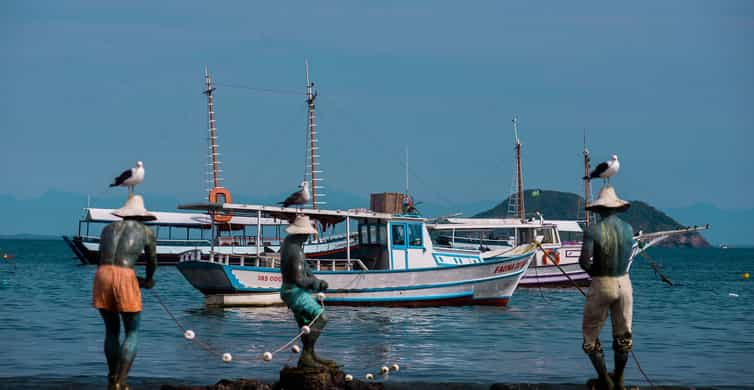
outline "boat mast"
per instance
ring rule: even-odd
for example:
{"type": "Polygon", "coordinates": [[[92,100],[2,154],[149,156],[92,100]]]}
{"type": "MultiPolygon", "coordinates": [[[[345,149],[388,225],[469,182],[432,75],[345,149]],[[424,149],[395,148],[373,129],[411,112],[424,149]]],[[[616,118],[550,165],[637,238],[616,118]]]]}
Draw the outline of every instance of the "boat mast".
{"type": "Polygon", "coordinates": [[[410,196],[409,193],[409,170],[408,166],[409,162],[409,149],[407,144],[405,147],[405,190],[406,196],[410,196]]]}
{"type": "Polygon", "coordinates": [[[516,144],[516,159],[517,181],[518,207],[519,218],[523,221],[525,218],[524,200],[523,187],[522,166],[521,155],[521,144],[518,135],[517,123],[518,124],[517,116],[514,116],[513,120],[515,140],[516,144]]]}
{"type": "MultiPolygon", "coordinates": [[[[583,149],[584,165],[584,175],[589,177],[590,171],[590,153],[587,148],[586,137],[586,130],[584,130],[584,145],[583,149]]],[[[590,180],[584,180],[584,193],[585,207],[589,205],[591,196],[591,187],[590,180]]],[[[590,211],[585,209],[585,225],[589,227],[590,221],[590,211]]]]}
{"type": "MultiPolygon", "coordinates": [[[[309,135],[308,139],[309,147],[309,166],[308,168],[310,175],[311,201],[313,210],[319,205],[317,199],[318,195],[317,190],[324,188],[318,184],[323,178],[317,178],[317,174],[322,173],[319,167],[318,157],[319,158],[319,150],[318,141],[316,137],[315,110],[315,100],[318,94],[314,88],[314,84],[309,77],[309,67],[308,60],[305,61],[306,73],[306,79],[307,85],[306,98],[308,110],[308,129],[309,135]]],[[[324,194],[320,194],[320,197],[324,197],[324,194]]],[[[326,202],[319,202],[320,205],[326,202]]]]}
{"type": "Polygon", "coordinates": [[[212,184],[210,191],[214,188],[220,187],[219,182],[223,180],[219,176],[219,165],[217,147],[218,149],[214,114],[213,103],[213,92],[215,89],[212,85],[212,80],[207,68],[205,66],[205,75],[206,89],[203,93],[207,95],[208,103],[209,131],[209,149],[210,159],[209,163],[211,179],[208,177],[208,184],[212,184]]]}

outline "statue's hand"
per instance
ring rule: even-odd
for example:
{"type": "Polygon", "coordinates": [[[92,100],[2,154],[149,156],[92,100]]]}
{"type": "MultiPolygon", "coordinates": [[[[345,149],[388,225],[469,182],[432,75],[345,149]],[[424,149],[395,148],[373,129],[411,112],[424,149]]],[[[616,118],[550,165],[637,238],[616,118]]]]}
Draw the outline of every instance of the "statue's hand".
{"type": "Polygon", "coordinates": [[[155,283],[153,279],[145,279],[142,277],[137,276],[138,283],[140,288],[144,288],[149,289],[153,288],[155,283]]]}
{"type": "Polygon", "coordinates": [[[317,291],[319,292],[327,290],[329,286],[328,286],[327,282],[323,280],[319,280],[319,283],[317,291]]]}

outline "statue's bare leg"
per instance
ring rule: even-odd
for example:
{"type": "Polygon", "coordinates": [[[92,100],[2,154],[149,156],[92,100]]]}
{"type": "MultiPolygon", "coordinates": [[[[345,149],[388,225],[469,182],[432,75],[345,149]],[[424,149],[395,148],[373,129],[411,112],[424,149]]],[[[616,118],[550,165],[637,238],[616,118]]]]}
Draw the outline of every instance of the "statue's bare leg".
{"type": "Polygon", "coordinates": [[[136,355],[139,338],[140,312],[128,313],[121,313],[125,330],[125,338],[121,350],[116,373],[117,377],[117,383],[119,389],[128,389],[126,382],[127,377],[136,355]]]}
{"type": "Polygon", "coordinates": [[[104,343],[104,349],[108,366],[108,385],[109,387],[113,386],[116,381],[116,373],[118,362],[120,359],[120,344],[119,340],[120,326],[120,319],[118,313],[109,311],[101,308],[99,311],[105,323],[106,329],[106,333],[104,343]]]}

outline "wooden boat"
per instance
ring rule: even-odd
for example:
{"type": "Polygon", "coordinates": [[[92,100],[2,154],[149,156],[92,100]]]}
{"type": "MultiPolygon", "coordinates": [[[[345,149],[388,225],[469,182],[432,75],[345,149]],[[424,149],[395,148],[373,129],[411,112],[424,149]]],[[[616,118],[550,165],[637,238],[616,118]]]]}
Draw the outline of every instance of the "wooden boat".
{"type": "MultiPolygon", "coordinates": [[[[476,250],[436,247],[423,218],[360,210],[295,209],[270,206],[227,204],[198,204],[178,206],[183,209],[202,210],[212,213],[231,212],[237,215],[292,218],[300,213],[329,226],[344,224],[346,232],[346,256],[309,260],[314,273],[329,284],[326,301],[328,305],[432,306],[443,305],[506,305],[526,271],[535,252],[534,246],[526,245],[486,252],[476,250]],[[355,251],[351,250],[351,230],[355,222],[356,233],[355,251]]],[[[237,256],[212,253],[207,256],[192,251],[184,253],[177,267],[186,279],[206,296],[206,304],[225,306],[283,304],[278,295],[281,284],[279,258],[275,256],[237,256]]]]}

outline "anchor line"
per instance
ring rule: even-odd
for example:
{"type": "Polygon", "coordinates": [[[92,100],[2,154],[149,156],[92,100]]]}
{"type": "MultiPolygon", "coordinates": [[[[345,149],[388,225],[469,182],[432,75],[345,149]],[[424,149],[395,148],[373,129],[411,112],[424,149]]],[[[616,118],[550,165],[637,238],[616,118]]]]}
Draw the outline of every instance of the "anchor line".
{"type": "MultiPolygon", "coordinates": [[[[561,268],[559,264],[556,264],[550,253],[549,253],[543,248],[539,242],[536,242],[536,246],[546,255],[569,280],[578,290],[585,298],[586,294],[581,287],[576,284],[574,280],[561,268]]],[[[653,390],[655,385],[644,371],[641,366],[637,357],[633,349],[631,349],[631,354],[636,364],[638,369],[645,379],[650,385],[653,390]]]]}
{"type": "MultiPolygon", "coordinates": [[[[173,314],[165,304],[156,290],[151,290],[151,292],[162,308],[183,332],[185,333],[187,330],[173,314]]],[[[190,341],[193,341],[208,353],[222,355],[222,353],[207,343],[201,341],[195,337],[190,341]]],[[[287,343],[272,352],[273,355],[289,347],[303,335],[304,331],[302,330],[287,343]]],[[[242,359],[234,359],[232,360],[240,363],[255,364],[259,363],[260,360],[264,360],[263,357],[252,360],[242,359]]],[[[310,325],[317,321],[325,310],[324,299],[319,303],[322,307],[322,311],[315,316],[309,324],[310,325]]],[[[292,358],[289,358],[289,363],[292,358]]]]}
{"type": "Polygon", "coordinates": [[[638,252],[647,262],[648,260],[650,267],[654,270],[655,274],[659,276],[661,280],[671,286],[673,286],[672,281],[665,275],[660,271],[660,267],[656,261],[644,250],[644,245],[640,243],[640,251],[638,252]]]}

